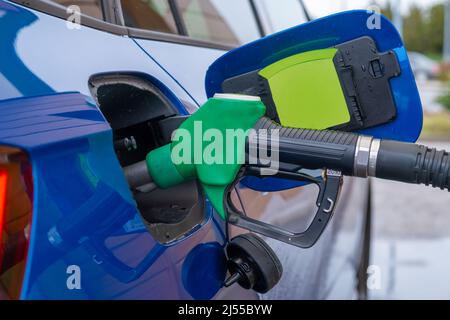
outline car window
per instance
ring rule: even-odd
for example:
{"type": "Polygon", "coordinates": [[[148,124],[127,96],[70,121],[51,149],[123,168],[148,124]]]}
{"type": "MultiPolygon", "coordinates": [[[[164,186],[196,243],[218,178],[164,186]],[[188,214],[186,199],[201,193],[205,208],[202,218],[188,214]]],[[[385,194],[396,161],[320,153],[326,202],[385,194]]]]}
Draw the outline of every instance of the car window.
{"type": "Polygon", "coordinates": [[[177,0],[178,6],[189,36],[196,39],[210,41],[228,45],[236,46],[256,39],[260,37],[256,21],[249,3],[247,0],[177,0]]]}
{"type": "Polygon", "coordinates": [[[82,14],[88,15],[98,19],[103,20],[104,17],[101,2],[101,0],[53,0],[53,2],[60,4],[67,7],[73,5],[75,5],[79,7],[82,14]]]}
{"type": "Polygon", "coordinates": [[[170,33],[177,33],[177,30],[174,18],[167,0],[121,0],[122,9],[125,25],[130,27],[156,31],[170,33]]]}
{"type": "Polygon", "coordinates": [[[298,25],[307,21],[303,10],[300,4],[299,0],[279,0],[275,1],[271,0],[256,0],[255,4],[257,8],[266,34],[270,34],[276,32],[298,25]]]}

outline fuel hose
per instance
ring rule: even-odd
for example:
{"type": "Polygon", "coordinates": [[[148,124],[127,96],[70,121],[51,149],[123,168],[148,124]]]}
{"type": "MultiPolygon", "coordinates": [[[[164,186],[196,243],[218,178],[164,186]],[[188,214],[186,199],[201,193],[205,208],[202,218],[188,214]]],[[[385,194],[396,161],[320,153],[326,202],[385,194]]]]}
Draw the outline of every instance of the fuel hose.
{"type": "MultiPolygon", "coordinates": [[[[422,145],[379,139],[354,133],[325,130],[313,130],[283,127],[267,118],[263,117],[257,123],[255,127],[256,131],[263,129],[267,132],[277,129],[279,137],[278,141],[279,162],[297,165],[310,169],[317,169],[326,168],[341,171],[344,175],[360,177],[374,177],[414,184],[423,184],[437,188],[450,190],[450,159],[448,151],[441,151],[422,145]]],[[[270,134],[266,136],[268,141],[257,144],[258,148],[265,145],[270,148],[270,134]]],[[[263,135],[258,135],[260,140],[263,135]]],[[[249,151],[252,147],[247,146],[249,151]]]]}

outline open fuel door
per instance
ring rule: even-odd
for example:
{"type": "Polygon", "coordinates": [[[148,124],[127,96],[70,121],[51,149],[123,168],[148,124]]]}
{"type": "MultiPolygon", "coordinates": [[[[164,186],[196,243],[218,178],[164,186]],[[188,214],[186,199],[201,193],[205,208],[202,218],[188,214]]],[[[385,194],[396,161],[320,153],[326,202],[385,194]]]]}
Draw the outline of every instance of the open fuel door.
{"type": "Polygon", "coordinates": [[[384,17],[369,11],[348,11],[312,21],[263,38],[228,52],[213,63],[207,71],[205,83],[207,96],[211,97],[217,93],[240,93],[260,96],[268,108],[268,115],[285,126],[301,126],[314,129],[336,128],[343,130],[354,130],[380,138],[388,138],[410,142],[416,141],[421,131],[422,121],[422,109],[420,99],[405,48],[399,34],[393,25],[384,17]],[[371,22],[378,18],[377,24],[371,22]]]}
{"type": "MultiPolygon", "coordinates": [[[[391,22],[379,14],[369,11],[356,10],[336,14],[309,22],[263,38],[228,52],[213,63],[206,72],[205,87],[207,96],[211,97],[218,93],[235,93],[260,96],[267,108],[267,116],[284,126],[313,129],[333,129],[358,132],[379,138],[415,142],[419,137],[422,127],[422,108],[419,95],[405,47],[399,34],[391,22]]],[[[255,190],[266,191],[284,190],[301,184],[278,179],[246,177],[242,182],[247,186],[255,190]]]]}

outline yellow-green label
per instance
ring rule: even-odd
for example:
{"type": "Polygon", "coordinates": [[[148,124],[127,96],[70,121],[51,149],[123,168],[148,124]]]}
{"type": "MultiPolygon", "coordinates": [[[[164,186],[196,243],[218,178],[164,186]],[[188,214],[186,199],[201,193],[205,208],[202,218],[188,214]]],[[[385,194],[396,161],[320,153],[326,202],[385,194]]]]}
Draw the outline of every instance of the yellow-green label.
{"type": "Polygon", "coordinates": [[[333,60],[338,49],[331,48],[302,53],[288,57],[273,64],[260,71],[260,75],[268,80],[279,118],[282,125],[290,127],[316,129],[323,129],[350,122],[350,116],[343,92],[333,60]]]}

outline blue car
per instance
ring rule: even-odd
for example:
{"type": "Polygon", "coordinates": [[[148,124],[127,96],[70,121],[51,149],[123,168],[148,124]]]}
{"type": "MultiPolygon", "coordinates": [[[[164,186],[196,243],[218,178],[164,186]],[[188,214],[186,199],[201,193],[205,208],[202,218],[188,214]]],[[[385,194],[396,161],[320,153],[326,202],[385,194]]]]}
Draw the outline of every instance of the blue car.
{"type": "MultiPolygon", "coordinates": [[[[283,263],[284,273],[278,285],[265,294],[259,294],[235,284],[227,288],[221,286],[227,263],[220,253],[230,237],[244,232],[236,229],[227,230],[224,222],[213,209],[195,182],[165,191],[161,190],[132,192],[124,175],[124,169],[144,159],[149,151],[167,142],[178,121],[193,112],[206,101],[205,76],[208,67],[228,50],[265,35],[307,21],[307,12],[298,0],[289,0],[278,6],[274,1],[230,0],[54,0],[2,1],[0,8],[0,299],[179,299],[276,298],[301,299],[365,298],[370,239],[370,186],[365,180],[347,179],[334,218],[316,245],[310,249],[302,249],[272,240],[267,240],[283,263]]],[[[316,190],[306,187],[270,193],[258,192],[243,187],[234,194],[247,213],[280,225],[306,226],[312,217],[316,190]]]]}

